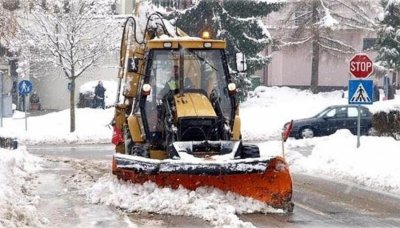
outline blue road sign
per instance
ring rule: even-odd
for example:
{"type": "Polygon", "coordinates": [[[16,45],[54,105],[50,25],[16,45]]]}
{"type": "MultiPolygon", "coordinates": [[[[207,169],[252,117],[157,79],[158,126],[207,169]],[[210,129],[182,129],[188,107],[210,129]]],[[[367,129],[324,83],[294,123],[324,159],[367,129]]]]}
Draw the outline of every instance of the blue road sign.
{"type": "Polygon", "coordinates": [[[19,94],[25,96],[29,94],[32,90],[32,83],[28,80],[23,80],[18,83],[18,90],[19,94]]]}
{"type": "Polygon", "coordinates": [[[349,84],[348,91],[349,91],[348,98],[348,103],[351,104],[372,104],[373,102],[373,81],[371,80],[349,80],[349,84]]]}

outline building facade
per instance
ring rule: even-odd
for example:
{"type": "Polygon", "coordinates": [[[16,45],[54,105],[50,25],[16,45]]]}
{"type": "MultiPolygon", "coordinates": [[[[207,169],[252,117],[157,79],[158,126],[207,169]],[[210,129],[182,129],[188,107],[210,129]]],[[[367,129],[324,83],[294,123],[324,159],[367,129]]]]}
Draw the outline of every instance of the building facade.
{"type": "MultiPolygon", "coordinates": [[[[354,53],[345,54],[331,53],[320,48],[319,57],[319,67],[318,71],[319,77],[319,86],[322,91],[338,89],[346,89],[348,85],[348,80],[353,78],[349,71],[349,62],[353,55],[357,53],[365,53],[369,55],[371,59],[375,59],[377,54],[373,49],[377,34],[371,29],[356,29],[347,27],[341,27],[337,28],[333,28],[329,34],[329,38],[339,41],[350,46],[354,49],[354,53]]],[[[272,61],[255,74],[261,77],[261,84],[268,86],[287,86],[301,88],[309,88],[311,81],[312,43],[308,42],[298,45],[283,45],[279,49],[270,47],[263,54],[272,56],[272,61]]],[[[288,20],[288,14],[291,13],[292,17],[303,14],[305,12],[289,12],[290,6],[290,4],[278,12],[270,14],[264,21],[274,39],[282,37],[282,33],[293,34],[292,30],[297,28],[296,20],[294,18],[292,24],[286,28],[278,28],[277,24],[282,25],[284,20],[288,20]]],[[[384,74],[388,73],[392,83],[398,86],[400,78],[398,72],[385,72],[377,65],[374,73],[370,78],[375,79],[381,87],[384,84],[382,78],[384,74]]],[[[382,8],[372,7],[368,13],[370,19],[378,23],[376,19],[382,11],[382,8]]],[[[354,17],[353,12],[343,8],[340,13],[344,16],[349,18],[354,17]]],[[[368,4],[378,1],[371,0],[370,2],[364,1],[368,4]]]]}

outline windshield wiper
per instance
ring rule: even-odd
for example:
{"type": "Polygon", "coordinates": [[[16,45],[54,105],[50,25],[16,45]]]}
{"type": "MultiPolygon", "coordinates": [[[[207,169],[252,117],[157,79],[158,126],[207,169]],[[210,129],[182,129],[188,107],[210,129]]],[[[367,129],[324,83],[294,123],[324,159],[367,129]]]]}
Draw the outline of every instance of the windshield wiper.
{"type": "Polygon", "coordinates": [[[200,56],[192,50],[188,50],[190,54],[198,59],[203,62],[204,62],[213,69],[217,72],[218,72],[218,70],[204,58],[200,56]]]}

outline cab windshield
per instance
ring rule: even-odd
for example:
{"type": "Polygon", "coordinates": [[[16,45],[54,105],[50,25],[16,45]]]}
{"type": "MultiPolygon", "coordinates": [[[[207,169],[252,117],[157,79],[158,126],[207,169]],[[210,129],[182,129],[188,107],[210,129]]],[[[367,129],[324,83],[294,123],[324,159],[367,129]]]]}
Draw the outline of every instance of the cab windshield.
{"type": "Polygon", "coordinates": [[[229,122],[232,109],[227,88],[227,80],[223,66],[222,59],[222,50],[204,50],[184,49],[182,50],[153,50],[151,57],[152,59],[151,64],[147,69],[147,74],[149,77],[148,83],[152,86],[151,95],[147,96],[146,111],[150,132],[155,131],[157,125],[156,121],[152,121],[150,117],[155,109],[157,104],[159,104],[164,96],[169,93],[185,93],[192,92],[201,93],[207,96],[208,98],[213,97],[219,99],[222,113],[229,122]]]}

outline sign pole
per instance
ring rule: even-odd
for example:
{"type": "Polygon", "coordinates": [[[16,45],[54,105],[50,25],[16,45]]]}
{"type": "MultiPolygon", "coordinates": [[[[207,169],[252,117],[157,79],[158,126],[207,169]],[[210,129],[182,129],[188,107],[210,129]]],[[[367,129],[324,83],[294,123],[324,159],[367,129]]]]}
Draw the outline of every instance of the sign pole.
{"type": "Polygon", "coordinates": [[[23,110],[25,113],[25,131],[27,131],[27,115],[26,110],[27,112],[26,101],[26,97],[32,90],[32,83],[28,80],[23,80],[18,83],[18,90],[20,95],[23,96],[23,110]]]}
{"type": "Polygon", "coordinates": [[[27,115],[26,108],[27,110],[26,105],[26,95],[23,95],[23,102],[25,117],[25,131],[27,131],[27,115]]]}
{"type": "Polygon", "coordinates": [[[373,73],[373,62],[367,55],[363,53],[355,54],[351,59],[349,63],[349,72],[355,77],[359,79],[359,81],[349,80],[349,88],[348,86],[349,95],[348,99],[349,104],[357,104],[358,115],[357,118],[357,148],[361,147],[360,146],[361,122],[361,104],[372,104],[373,100],[373,84],[372,80],[361,80],[368,77],[373,73]]]}
{"type": "Polygon", "coordinates": [[[359,103],[358,107],[358,111],[357,126],[357,148],[361,147],[360,146],[360,130],[361,114],[361,110],[360,106],[361,106],[359,103]]]}

